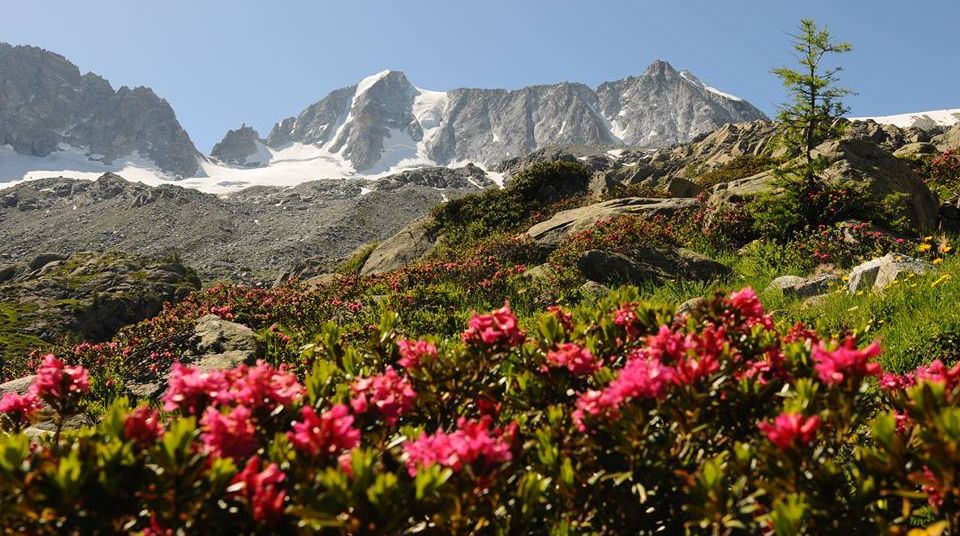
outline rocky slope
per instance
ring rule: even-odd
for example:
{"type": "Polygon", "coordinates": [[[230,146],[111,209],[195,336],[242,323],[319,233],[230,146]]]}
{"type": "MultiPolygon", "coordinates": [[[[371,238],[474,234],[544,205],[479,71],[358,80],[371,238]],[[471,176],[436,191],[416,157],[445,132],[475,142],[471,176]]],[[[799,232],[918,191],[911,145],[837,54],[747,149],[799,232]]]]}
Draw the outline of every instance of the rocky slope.
{"type": "Polygon", "coordinates": [[[408,172],[373,181],[354,179],[313,181],[292,188],[252,187],[225,198],[171,185],[155,187],[127,181],[118,175],[108,174],[95,181],[55,178],[27,182],[0,191],[0,261],[21,260],[46,251],[61,252],[119,250],[154,255],[178,253],[207,280],[219,278],[268,283],[302,258],[318,256],[332,262],[347,256],[360,245],[388,237],[412,219],[422,215],[441,201],[494,185],[479,168],[471,166],[458,169],[426,169],[408,172]]]}
{"type": "Polygon", "coordinates": [[[66,149],[107,164],[124,158],[147,159],[168,175],[193,176],[198,172],[198,152],[167,102],[145,87],[113,89],[108,81],[92,73],[82,74],[76,66],[60,55],[35,47],[0,44],[0,148],[8,144],[18,154],[41,157],[66,149]]]}
{"type": "MultiPolygon", "coordinates": [[[[379,170],[404,159],[417,159],[441,165],[465,161],[492,165],[504,159],[520,156],[550,145],[579,144],[598,146],[627,144],[648,147],[664,146],[686,141],[728,123],[764,118],[764,114],[743,100],[707,86],[687,72],[679,72],[666,62],[657,61],[641,75],[603,84],[596,89],[574,83],[534,86],[515,90],[462,88],[443,93],[424,90],[413,85],[402,72],[386,71],[363,80],[357,85],[335,91],[297,116],[279,121],[263,142],[272,149],[281,150],[293,144],[315,145],[346,158],[357,171],[379,170]]],[[[248,144],[249,154],[253,154],[253,146],[248,144]]]]}
{"type": "Polygon", "coordinates": [[[194,272],[174,258],[146,258],[131,254],[82,252],[68,256],[50,253],[38,255],[27,261],[0,265],[0,379],[6,378],[11,370],[22,364],[29,349],[48,343],[53,343],[64,337],[95,342],[109,339],[123,326],[157,315],[164,302],[178,300],[200,287],[200,281],[194,272]]]}

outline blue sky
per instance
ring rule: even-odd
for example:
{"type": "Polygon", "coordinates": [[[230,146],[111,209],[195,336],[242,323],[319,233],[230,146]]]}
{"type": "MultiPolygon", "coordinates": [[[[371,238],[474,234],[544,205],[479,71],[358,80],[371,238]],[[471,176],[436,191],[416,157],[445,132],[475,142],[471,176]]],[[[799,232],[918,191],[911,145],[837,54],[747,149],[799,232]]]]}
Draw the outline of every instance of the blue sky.
{"type": "Polygon", "coordinates": [[[567,80],[591,85],[640,73],[655,59],[665,59],[679,69],[689,69],[709,84],[747,99],[771,115],[786,95],[769,69],[791,61],[787,33],[805,16],[827,25],[837,37],[854,43],[855,51],[843,57],[845,85],[860,93],[849,100],[854,115],[877,115],[960,107],[960,59],[956,40],[960,3],[955,0],[657,0],[472,0],[213,1],[47,0],[42,2],[2,0],[0,4],[0,41],[40,46],[64,55],[85,71],[95,71],[115,85],[148,85],[172,104],[182,124],[204,153],[229,129],[246,122],[265,135],[276,120],[295,114],[331,90],[353,84],[365,76],[384,69],[403,70],[417,87],[440,90],[463,86],[511,88],[567,80]]]}

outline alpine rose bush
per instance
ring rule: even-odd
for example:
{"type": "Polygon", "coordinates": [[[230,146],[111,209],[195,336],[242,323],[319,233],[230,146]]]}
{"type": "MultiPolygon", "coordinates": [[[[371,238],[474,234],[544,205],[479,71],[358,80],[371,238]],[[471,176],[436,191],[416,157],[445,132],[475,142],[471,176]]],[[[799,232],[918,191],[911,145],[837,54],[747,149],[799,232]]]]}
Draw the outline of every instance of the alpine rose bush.
{"type": "MultiPolygon", "coordinates": [[[[37,380],[26,394],[7,393],[0,401],[0,527],[13,534],[132,533],[136,534],[287,533],[397,534],[403,533],[604,534],[765,534],[960,533],[960,364],[935,361],[910,372],[882,371],[880,343],[846,337],[838,341],[805,325],[780,326],[749,287],[726,296],[718,295],[683,314],[637,301],[635,293],[617,290],[598,302],[567,310],[551,307],[525,331],[509,307],[471,317],[460,337],[418,339],[401,334],[394,314],[356,334],[328,322],[309,345],[291,345],[284,330],[265,324],[269,362],[205,372],[158,352],[157,362],[169,361],[169,375],[159,408],[107,389],[109,374],[78,364],[104,350],[88,344],[64,360],[45,355],[37,364],[37,380]],[[96,417],[95,425],[60,426],[80,413],[96,417]]],[[[240,301],[228,311],[238,319],[251,313],[240,301]]],[[[257,291],[245,299],[273,299],[257,291]]]]}

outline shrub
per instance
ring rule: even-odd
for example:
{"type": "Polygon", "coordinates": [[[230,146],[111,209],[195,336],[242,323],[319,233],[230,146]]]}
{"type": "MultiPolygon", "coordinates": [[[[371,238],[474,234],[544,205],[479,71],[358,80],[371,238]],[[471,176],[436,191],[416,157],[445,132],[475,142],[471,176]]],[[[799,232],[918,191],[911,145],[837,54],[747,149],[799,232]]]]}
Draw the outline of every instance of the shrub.
{"type": "MultiPolygon", "coordinates": [[[[425,341],[400,339],[395,315],[384,315],[366,343],[351,344],[330,324],[299,354],[305,373],[265,364],[210,373],[180,366],[169,384],[163,413],[114,399],[98,424],[35,440],[16,432],[0,435],[0,524],[10,532],[279,533],[319,531],[346,533],[463,532],[534,533],[788,533],[903,533],[916,526],[955,533],[960,527],[960,466],[957,423],[960,416],[960,368],[936,362],[904,375],[885,374],[875,360],[881,346],[827,338],[801,325],[778,328],[750,289],[711,299],[683,316],[639,303],[627,292],[572,311],[550,310],[524,331],[509,307],[472,319],[462,337],[425,341]]],[[[77,386],[87,372],[76,365],[56,366],[77,386]]],[[[88,395],[68,389],[39,389],[53,398],[88,395]]],[[[16,410],[7,396],[0,403],[7,415],[16,410]]]]}
{"type": "Polygon", "coordinates": [[[452,240],[473,240],[484,237],[498,231],[516,231],[536,212],[569,198],[581,196],[586,191],[590,178],[589,170],[579,162],[538,162],[520,171],[504,189],[493,189],[452,200],[438,206],[433,211],[434,229],[449,234],[452,240]]]}
{"type": "Polygon", "coordinates": [[[919,173],[929,187],[943,200],[950,200],[956,198],[960,192],[960,153],[955,150],[949,150],[937,155],[935,155],[922,159],[919,168],[919,173]]]}

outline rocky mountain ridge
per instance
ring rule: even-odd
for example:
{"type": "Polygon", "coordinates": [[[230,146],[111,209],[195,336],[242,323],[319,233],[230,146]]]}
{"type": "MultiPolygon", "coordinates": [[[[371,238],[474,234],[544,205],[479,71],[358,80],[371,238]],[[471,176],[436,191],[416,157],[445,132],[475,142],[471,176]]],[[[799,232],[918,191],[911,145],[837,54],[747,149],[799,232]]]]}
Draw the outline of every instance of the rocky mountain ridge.
{"type": "Polygon", "coordinates": [[[358,172],[384,168],[391,158],[421,159],[440,165],[469,161],[491,165],[507,158],[520,156],[546,146],[562,144],[665,146],[684,141],[728,123],[765,118],[763,113],[743,100],[705,85],[689,72],[678,71],[665,61],[656,61],[642,75],[604,84],[595,89],[576,83],[532,86],[515,90],[462,88],[446,92],[427,91],[414,86],[401,71],[385,71],[367,78],[356,85],[331,92],[327,97],[305,109],[300,115],[279,121],[262,143],[278,151],[293,144],[316,145],[346,158],[358,172]]]}
{"type": "Polygon", "coordinates": [[[149,160],[164,172],[176,176],[192,176],[197,174],[199,153],[179,123],[170,104],[145,87],[113,89],[108,81],[93,73],[82,74],[77,67],[62,56],[36,47],[10,45],[0,42],[0,147],[10,146],[16,153],[29,156],[44,157],[60,152],[77,152],[95,161],[109,164],[120,159],[132,158],[149,160]]]}

